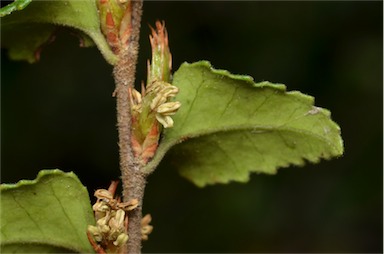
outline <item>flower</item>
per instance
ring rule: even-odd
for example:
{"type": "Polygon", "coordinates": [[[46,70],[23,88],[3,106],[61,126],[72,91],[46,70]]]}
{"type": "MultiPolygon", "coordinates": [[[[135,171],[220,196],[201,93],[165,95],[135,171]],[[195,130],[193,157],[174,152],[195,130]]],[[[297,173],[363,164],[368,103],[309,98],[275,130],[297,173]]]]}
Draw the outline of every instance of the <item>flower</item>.
{"type": "Polygon", "coordinates": [[[152,61],[148,63],[147,86],[141,85],[141,93],[133,88],[128,88],[129,100],[131,108],[131,145],[134,155],[138,160],[141,165],[146,165],[151,158],[155,155],[158,145],[162,128],[170,128],[174,126],[174,122],[171,116],[175,115],[178,110],[181,106],[180,102],[174,100],[179,91],[177,87],[171,84],[171,71],[172,65],[171,54],[169,48],[168,37],[164,22],[156,21],[156,29],[151,27],[152,32],[150,39],[152,50],[152,61]]]}
{"type": "Polygon", "coordinates": [[[110,187],[108,190],[104,189],[97,189],[94,194],[98,201],[93,206],[94,214],[95,212],[96,225],[88,225],[87,231],[88,239],[96,251],[100,249],[108,253],[119,253],[119,249],[125,245],[128,240],[128,236],[127,232],[128,226],[128,218],[126,212],[135,209],[138,205],[138,199],[133,199],[128,202],[120,202],[120,198],[115,198],[114,193],[117,186],[117,182],[112,182],[110,187]]]}

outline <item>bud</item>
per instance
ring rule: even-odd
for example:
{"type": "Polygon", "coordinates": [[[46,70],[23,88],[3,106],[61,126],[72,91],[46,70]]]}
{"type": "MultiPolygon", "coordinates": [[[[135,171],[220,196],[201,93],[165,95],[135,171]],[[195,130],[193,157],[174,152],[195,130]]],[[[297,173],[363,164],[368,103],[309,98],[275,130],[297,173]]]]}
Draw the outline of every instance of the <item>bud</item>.
{"type": "Polygon", "coordinates": [[[107,215],[103,217],[98,220],[97,221],[97,225],[99,226],[103,226],[108,225],[108,222],[110,217],[111,216],[107,215]]]}
{"type": "Polygon", "coordinates": [[[168,35],[164,23],[157,21],[155,28],[150,27],[151,30],[150,41],[152,49],[152,61],[148,62],[147,87],[142,86],[142,91],[140,95],[136,90],[130,91],[131,115],[132,119],[131,145],[135,156],[142,165],[146,165],[154,155],[157,149],[161,131],[161,127],[168,128],[173,127],[174,121],[170,116],[175,114],[181,104],[178,102],[170,102],[170,99],[174,98],[179,91],[178,88],[170,84],[171,72],[172,64],[171,55],[168,42],[168,35]]]}
{"type": "Polygon", "coordinates": [[[144,240],[148,240],[148,236],[153,230],[153,226],[149,225],[150,221],[151,223],[152,218],[150,214],[148,214],[144,216],[141,221],[141,229],[142,239],[144,240]]]}
{"type": "Polygon", "coordinates": [[[109,211],[110,209],[108,205],[107,206],[107,202],[103,201],[100,201],[96,202],[93,206],[93,210],[97,212],[105,213],[109,211]]]}
{"type": "Polygon", "coordinates": [[[102,240],[102,234],[99,229],[99,228],[95,226],[89,225],[87,229],[88,231],[94,238],[97,242],[101,242],[102,240]]]}
{"type": "Polygon", "coordinates": [[[123,210],[119,209],[118,209],[114,218],[116,222],[116,225],[115,223],[116,228],[124,228],[124,226],[125,212],[123,210]]]}
{"type": "Polygon", "coordinates": [[[157,94],[153,100],[152,101],[150,105],[150,107],[153,111],[154,110],[160,106],[162,104],[166,102],[167,98],[161,94],[157,94]]]}
{"type": "Polygon", "coordinates": [[[119,247],[125,244],[128,240],[128,235],[124,233],[122,233],[117,237],[116,241],[113,242],[114,245],[119,247]]]}
{"type": "Polygon", "coordinates": [[[112,193],[107,190],[103,189],[99,189],[95,191],[94,196],[98,198],[98,199],[105,200],[107,203],[108,201],[113,199],[113,197],[112,193]]]}
{"type": "Polygon", "coordinates": [[[128,219],[126,211],[132,210],[138,206],[138,199],[133,199],[128,202],[122,203],[120,197],[114,197],[115,192],[117,187],[118,181],[113,181],[108,189],[109,190],[101,189],[95,191],[95,195],[99,200],[92,206],[95,212],[96,226],[90,224],[87,229],[87,236],[90,243],[97,253],[121,253],[121,247],[127,242],[128,238],[127,232],[128,226],[128,219]]]}
{"type": "Polygon", "coordinates": [[[161,92],[165,97],[170,98],[174,97],[178,94],[179,90],[176,86],[171,85],[168,83],[167,83],[163,86],[165,86],[161,92]]]}
{"type": "Polygon", "coordinates": [[[169,116],[162,115],[160,114],[156,114],[156,118],[159,123],[162,124],[164,128],[169,128],[173,127],[174,122],[172,118],[169,116]]]}
{"type": "Polygon", "coordinates": [[[169,116],[170,115],[174,115],[179,108],[180,108],[181,104],[181,103],[177,101],[175,102],[168,102],[161,105],[157,108],[157,112],[163,115],[169,116]]]}
{"type": "Polygon", "coordinates": [[[156,26],[156,30],[151,27],[152,35],[149,36],[152,50],[152,62],[148,70],[148,81],[147,79],[148,84],[156,80],[168,82],[170,81],[170,76],[172,65],[172,59],[168,43],[168,35],[165,26],[165,22],[156,21],[155,26],[156,26]]]}
{"type": "Polygon", "coordinates": [[[130,1],[120,0],[97,0],[97,5],[99,12],[99,17],[100,21],[101,29],[105,37],[113,52],[116,54],[120,51],[122,47],[126,46],[130,34],[131,24],[131,6],[130,1]]]}

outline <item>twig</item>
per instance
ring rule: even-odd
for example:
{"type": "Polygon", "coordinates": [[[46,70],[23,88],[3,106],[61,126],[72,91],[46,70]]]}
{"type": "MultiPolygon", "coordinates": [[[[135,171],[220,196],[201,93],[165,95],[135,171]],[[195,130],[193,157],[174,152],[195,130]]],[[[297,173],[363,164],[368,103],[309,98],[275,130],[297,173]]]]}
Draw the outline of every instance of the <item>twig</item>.
{"type": "Polygon", "coordinates": [[[142,0],[133,0],[131,3],[132,12],[131,25],[131,31],[127,46],[122,49],[119,53],[119,62],[115,65],[113,73],[116,85],[116,89],[114,93],[117,98],[117,122],[119,141],[120,168],[122,176],[123,190],[123,198],[125,202],[136,198],[139,202],[139,207],[128,214],[129,221],[128,232],[129,238],[126,253],[141,253],[141,235],[142,203],[146,181],[145,174],[140,172],[141,167],[134,157],[131,145],[131,121],[130,106],[128,94],[128,88],[134,86],[137,60],[139,46],[138,42],[139,38],[140,26],[142,11],[142,0]]]}

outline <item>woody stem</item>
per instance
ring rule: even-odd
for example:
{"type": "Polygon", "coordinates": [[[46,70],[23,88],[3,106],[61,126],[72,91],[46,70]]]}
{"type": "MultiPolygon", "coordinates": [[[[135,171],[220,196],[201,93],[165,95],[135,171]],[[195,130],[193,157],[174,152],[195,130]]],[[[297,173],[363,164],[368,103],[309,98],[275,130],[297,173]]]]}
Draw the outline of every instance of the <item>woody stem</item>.
{"type": "Polygon", "coordinates": [[[127,248],[124,252],[133,254],[141,253],[141,225],[142,211],[141,209],[146,181],[146,177],[141,171],[141,167],[134,156],[131,145],[131,117],[130,104],[128,94],[128,88],[134,86],[137,59],[139,46],[138,42],[139,38],[140,24],[142,12],[142,0],[132,0],[131,33],[127,45],[119,53],[119,61],[115,66],[113,71],[116,87],[115,93],[117,98],[117,122],[119,142],[120,167],[123,186],[123,198],[125,203],[134,198],[139,201],[139,206],[128,214],[129,223],[128,228],[128,234],[129,238],[127,248]]]}

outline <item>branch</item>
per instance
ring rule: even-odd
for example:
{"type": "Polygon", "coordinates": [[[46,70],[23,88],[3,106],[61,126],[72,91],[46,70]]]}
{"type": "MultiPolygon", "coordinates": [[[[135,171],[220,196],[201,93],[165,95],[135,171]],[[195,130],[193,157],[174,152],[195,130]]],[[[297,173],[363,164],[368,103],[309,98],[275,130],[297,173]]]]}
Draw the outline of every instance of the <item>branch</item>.
{"type": "Polygon", "coordinates": [[[140,172],[140,165],[134,156],[131,146],[131,120],[129,96],[128,88],[132,88],[134,85],[139,44],[138,44],[142,11],[142,0],[135,0],[131,2],[131,17],[130,32],[126,47],[122,47],[122,49],[119,53],[119,62],[115,65],[113,73],[116,85],[115,94],[117,98],[117,122],[119,141],[120,169],[122,174],[123,192],[123,198],[125,202],[135,198],[139,201],[139,206],[128,214],[129,223],[128,226],[128,232],[129,238],[126,253],[141,253],[141,228],[142,210],[141,210],[146,180],[146,176],[140,172]]]}

